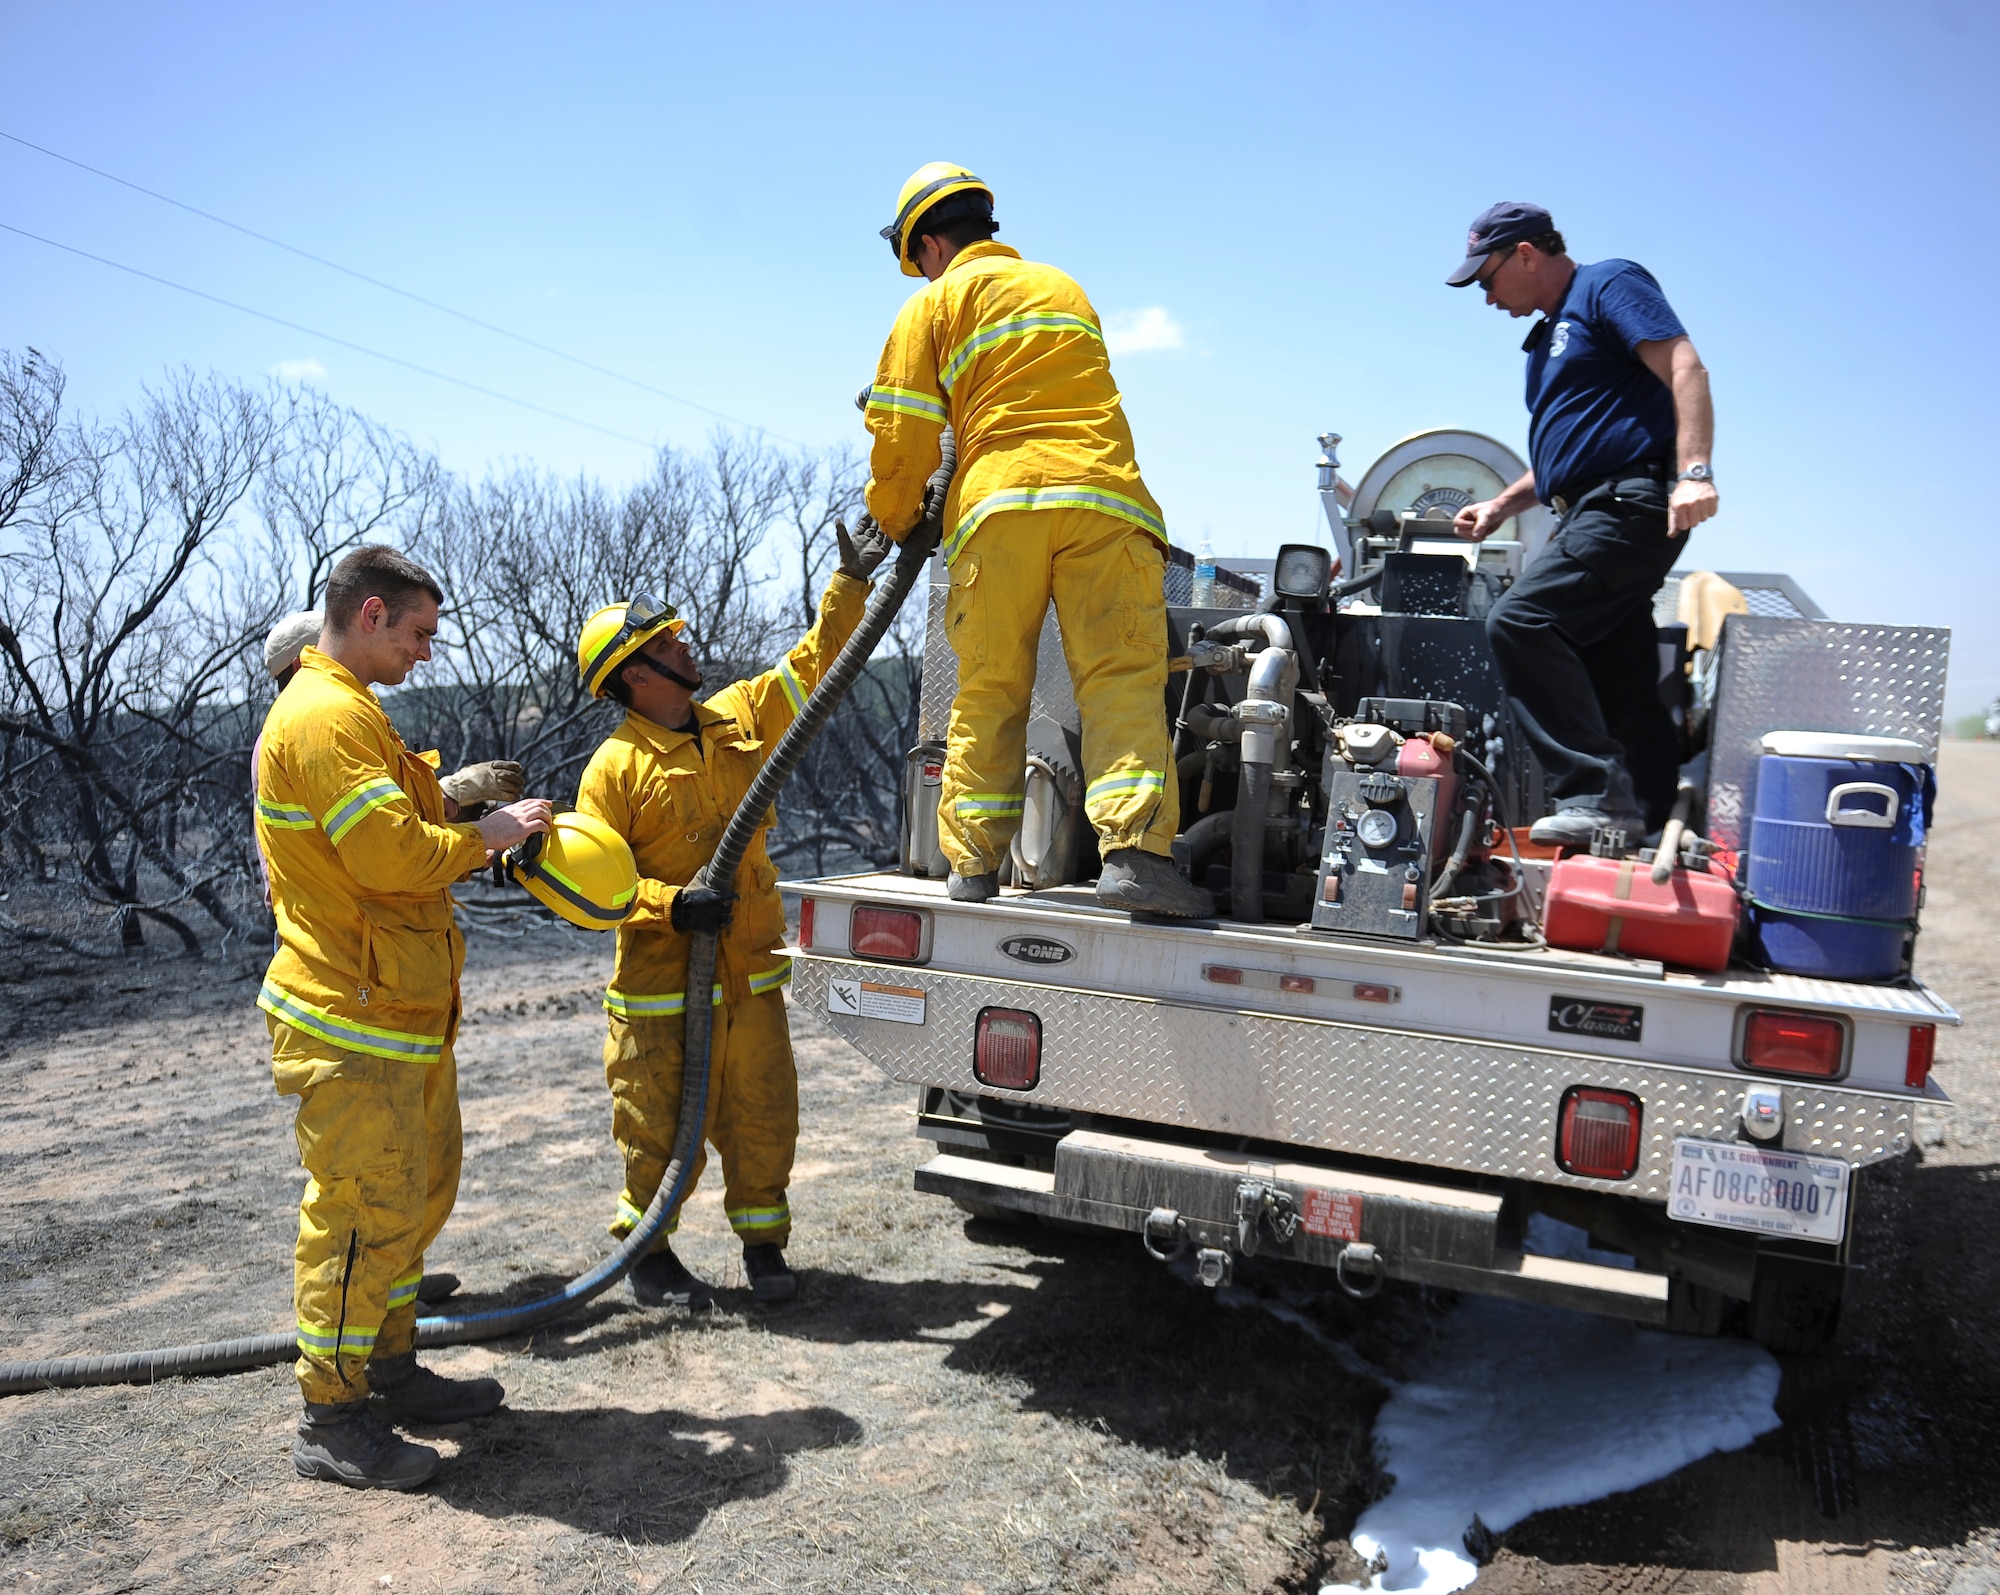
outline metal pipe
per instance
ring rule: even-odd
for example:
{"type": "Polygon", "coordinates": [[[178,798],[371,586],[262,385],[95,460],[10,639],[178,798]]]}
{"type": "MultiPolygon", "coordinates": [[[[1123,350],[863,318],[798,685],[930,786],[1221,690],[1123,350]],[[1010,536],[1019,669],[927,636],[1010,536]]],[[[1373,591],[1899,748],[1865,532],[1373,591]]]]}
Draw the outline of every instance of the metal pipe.
{"type": "Polygon", "coordinates": [[[1264,920],[1262,893],[1263,857],[1272,768],[1268,762],[1254,762],[1246,757],[1242,765],[1236,806],[1231,815],[1231,915],[1240,922],[1256,923],[1264,920]]]}

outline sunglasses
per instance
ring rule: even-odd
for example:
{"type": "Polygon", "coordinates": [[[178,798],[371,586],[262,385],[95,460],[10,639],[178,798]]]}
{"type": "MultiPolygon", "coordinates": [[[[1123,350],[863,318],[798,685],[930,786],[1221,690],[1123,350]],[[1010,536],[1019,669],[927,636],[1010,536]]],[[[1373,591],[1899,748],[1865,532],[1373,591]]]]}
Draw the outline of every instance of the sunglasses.
{"type": "Polygon", "coordinates": [[[1492,284],[1514,254],[1510,248],[1501,258],[1498,264],[1483,276],[1475,276],[1471,285],[1478,287],[1484,292],[1490,292],[1492,284]]]}

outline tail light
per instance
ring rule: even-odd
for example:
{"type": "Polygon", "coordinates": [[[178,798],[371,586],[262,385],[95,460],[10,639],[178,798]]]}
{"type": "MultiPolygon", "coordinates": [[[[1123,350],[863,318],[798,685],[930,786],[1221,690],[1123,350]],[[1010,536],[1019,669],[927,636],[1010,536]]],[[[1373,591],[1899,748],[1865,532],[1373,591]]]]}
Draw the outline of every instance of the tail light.
{"type": "Polygon", "coordinates": [[[1642,1110],[1638,1098],[1627,1093],[1572,1086],[1561,1100],[1557,1157],[1560,1168],[1573,1175],[1608,1180],[1625,1180],[1633,1174],[1640,1158],[1642,1110]]]}
{"type": "Polygon", "coordinates": [[[850,929],[850,951],[857,956],[896,962],[920,962],[924,956],[924,916],[916,911],[863,905],[853,908],[850,929]]]}
{"type": "Polygon", "coordinates": [[[1909,1033],[1906,1060],[1905,1084],[1908,1089],[1919,1091],[1925,1089],[1933,1064],[1936,1039],[1936,1025],[1927,1024],[1912,1027],[1909,1033]]]}
{"type": "Polygon", "coordinates": [[[816,899],[808,897],[801,899],[799,923],[798,945],[803,950],[809,950],[813,945],[816,915],[816,899]]]}
{"type": "Polygon", "coordinates": [[[1840,1074],[1845,1060],[1847,1031],[1842,1021],[1833,1016],[1778,1009],[1749,1009],[1742,1020],[1738,1060],[1741,1066],[1753,1070],[1807,1078],[1832,1078],[1840,1074]]]}
{"type": "Polygon", "coordinates": [[[1030,1091],[1038,1084],[1042,1032],[1038,1018],[1033,1012],[989,1006],[979,1011],[976,1023],[974,1073],[982,1083],[1000,1089],[1030,1091]]]}

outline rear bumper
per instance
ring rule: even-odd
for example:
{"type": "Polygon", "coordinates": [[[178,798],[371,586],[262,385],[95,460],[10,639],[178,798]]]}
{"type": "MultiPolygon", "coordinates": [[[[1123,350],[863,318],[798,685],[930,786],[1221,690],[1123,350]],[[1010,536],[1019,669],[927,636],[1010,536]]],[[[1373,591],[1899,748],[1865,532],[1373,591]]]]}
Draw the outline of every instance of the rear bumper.
{"type": "Polygon", "coordinates": [[[1139,1235],[1152,1250],[1210,1249],[1234,1256],[1253,1254],[1341,1270],[1352,1286],[1376,1276],[1543,1303],[1658,1324],[1667,1321],[1669,1282],[1664,1274],[1523,1254],[1497,1195],[1296,1163],[1271,1163],[1236,1154],[1079,1130],[1058,1143],[1053,1173],[1019,1168],[955,1154],[940,1154],[915,1172],[917,1190],[976,1204],[1139,1235]]]}

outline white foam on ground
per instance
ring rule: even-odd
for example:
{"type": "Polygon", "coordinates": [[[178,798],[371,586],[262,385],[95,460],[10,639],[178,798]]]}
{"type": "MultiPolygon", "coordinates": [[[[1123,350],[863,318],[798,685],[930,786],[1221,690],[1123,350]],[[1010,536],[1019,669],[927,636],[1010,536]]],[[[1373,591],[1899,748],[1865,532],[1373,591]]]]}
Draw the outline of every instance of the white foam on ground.
{"type": "MultiPolygon", "coordinates": [[[[1780,1370],[1769,1353],[1745,1341],[1667,1335],[1609,1318],[1471,1296],[1457,1309],[1420,1375],[1394,1387],[1374,1430],[1393,1488],[1362,1514],[1350,1539],[1359,1554],[1388,1564],[1365,1585],[1329,1585],[1321,1593],[1364,1591],[1446,1595],[1471,1583],[1479,1571],[1463,1544],[1475,1517],[1498,1533],[1539,1511],[1586,1502],[1662,1478],[1710,1453],[1741,1448],[1775,1427],[1780,1370]]],[[[1531,1250],[1602,1263],[1619,1259],[1589,1250],[1581,1232],[1538,1220],[1529,1237],[1531,1250]]]]}

